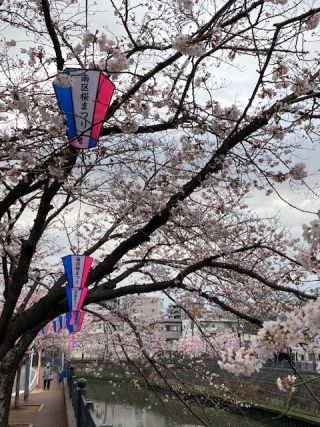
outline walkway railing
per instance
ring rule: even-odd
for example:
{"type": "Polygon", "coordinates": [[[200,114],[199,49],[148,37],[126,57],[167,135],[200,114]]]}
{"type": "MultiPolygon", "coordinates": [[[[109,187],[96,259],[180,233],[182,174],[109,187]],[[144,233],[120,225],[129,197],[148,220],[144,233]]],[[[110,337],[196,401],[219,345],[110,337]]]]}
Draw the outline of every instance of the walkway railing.
{"type": "Polygon", "coordinates": [[[75,374],[75,367],[66,363],[66,371],[67,381],[69,392],[69,396],[72,402],[73,407],[77,425],[77,427],[113,427],[104,423],[100,424],[94,413],[94,402],[86,400],[86,387],[87,383],[86,379],[82,378],[78,380],[75,374]]]}

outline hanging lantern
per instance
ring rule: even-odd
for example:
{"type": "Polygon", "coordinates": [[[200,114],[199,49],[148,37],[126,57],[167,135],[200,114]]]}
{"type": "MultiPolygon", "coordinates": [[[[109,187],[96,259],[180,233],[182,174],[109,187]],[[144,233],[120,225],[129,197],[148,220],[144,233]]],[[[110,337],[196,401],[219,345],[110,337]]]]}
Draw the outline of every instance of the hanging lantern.
{"type": "Polygon", "coordinates": [[[93,258],[83,255],[69,255],[62,258],[63,263],[68,284],[69,288],[84,288],[87,277],[91,266],[93,261],[93,258]]]}
{"type": "Polygon", "coordinates": [[[41,331],[42,335],[44,335],[48,334],[49,330],[49,324],[45,325],[42,329],[41,327],[41,331]]]}
{"type": "Polygon", "coordinates": [[[85,314],[85,312],[84,311],[80,311],[76,313],[74,321],[74,332],[80,332],[80,331],[82,327],[83,321],[85,314]]]}
{"type": "Polygon", "coordinates": [[[60,332],[62,328],[61,321],[60,323],[60,318],[62,316],[60,316],[56,318],[52,321],[53,332],[54,331],[56,333],[60,332]]]}
{"type": "Polygon", "coordinates": [[[67,281],[66,292],[69,310],[71,315],[68,321],[72,325],[75,319],[76,313],[80,311],[83,305],[85,298],[87,294],[88,290],[85,286],[85,283],[91,266],[93,261],[93,258],[83,255],[69,255],[62,258],[65,270],[67,281]]]}
{"type": "Polygon", "coordinates": [[[64,315],[60,315],[58,319],[59,319],[60,330],[62,330],[65,326],[66,328],[66,316],[64,315]]]}
{"type": "Polygon", "coordinates": [[[71,323],[70,325],[71,313],[66,313],[66,326],[69,332],[69,334],[73,333],[73,326],[71,323]]]}
{"type": "Polygon", "coordinates": [[[69,348],[70,351],[73,351],[75,347],[75,336],[73,332],[70,337],[69,348]]]}
{"type": "Polygon", "coordinates": [[[78,69],[66,68],[63,72],[69,83],[54,82],[53,85],[60,109],[65,118],[67,136],[71,145],[77,148],[88,148],[95,147],[99,138],[103,124],[115,87],[105,74],[97,70],[78,69]]]}
{"type": "Polygon", "coordinates": [[[67,285],[66,290],[69,310],[72,314],[71,313],[70,323],[73,324],[75,316],[75,313],[79,312],[81,310],[83,303],[88,291],[88,288],[71,288],[67,285]]]}
{"type": "Polygon", "coordinates": [[[68,330],[70,334],[77,332],[78,332],[81,330],[85,313],[84,311],[79,311],[74,313],[67,313],[66,316],[66,323],[68,330]],[[71,322],[72,318],[73,314],[74,315],[73,322],[71,322]]]}

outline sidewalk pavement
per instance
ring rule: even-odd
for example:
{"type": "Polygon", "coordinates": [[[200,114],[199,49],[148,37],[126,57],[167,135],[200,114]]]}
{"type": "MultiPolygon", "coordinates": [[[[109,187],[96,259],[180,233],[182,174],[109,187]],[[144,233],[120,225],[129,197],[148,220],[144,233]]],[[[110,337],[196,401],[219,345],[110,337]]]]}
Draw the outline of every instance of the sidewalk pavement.
{"type": "Polygon", "coordinates": [[[20,396],[19,407],[18,409],[11,409],[9,417],[9,427],[17,426],[22,427],[67,427],[64,397],[62,385],[58,381],[58,374],[54,373],[49,390],[43,390],[43,381],[40,389],[35,388],[30,394],[28,402],[23,400],[23,395],[20,396]]]}

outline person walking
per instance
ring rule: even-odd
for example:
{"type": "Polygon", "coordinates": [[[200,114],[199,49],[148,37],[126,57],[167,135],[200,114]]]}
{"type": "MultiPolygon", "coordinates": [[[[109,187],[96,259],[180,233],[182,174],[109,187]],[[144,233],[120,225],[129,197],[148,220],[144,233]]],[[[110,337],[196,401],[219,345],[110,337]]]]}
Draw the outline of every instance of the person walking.
{"type": "Polygon", "coordinates": [[[50,387],[50,383],[52,379],[52,371],[49,363],[47,363],[46,367],[44,369],[43,373],[44,385],[44,389],[46,389],[46,387],[49,391],[50,387]]]}

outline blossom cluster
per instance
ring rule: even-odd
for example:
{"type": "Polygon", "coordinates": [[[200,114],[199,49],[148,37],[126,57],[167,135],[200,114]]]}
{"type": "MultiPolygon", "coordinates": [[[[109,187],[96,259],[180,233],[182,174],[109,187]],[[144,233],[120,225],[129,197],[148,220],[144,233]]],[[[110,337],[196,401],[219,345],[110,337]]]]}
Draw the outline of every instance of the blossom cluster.
{"type": "Polygon", "coordinates": [[[307,93],[313,89],[314,83],[309,80],[308,78],[302,77],[296,77],[293,82],[291,87],[293,91],[296,95],[302,95],[307,93]]]}
{"type": "Polygon", "coordinates": [[[286,313],[285,320],[268,321],[264,323],[262,328],[258,331],[257,335],[252,342],[252,349],[241,348],[235,351],[234,349],[223,352],[221,356],[223,360],[218,364],[223,368],[237,375],[249,375],[258,370],[262,367],[262,358],[271,358],[274,352],[284,351],[288,348],[294,347],[302,343],[308,343],[313,344],[318,335],[320,326],[320,299],[308,303],[296,312],[290,312],[286,313]]]}
{"type": "Polygon", "coordinates": [[[293,375],[288,375],[288,376],[284,378],[280,378],[280,376],[277,380],[277,385],[280,391],[282,391],[286,393],[291,393],[295,391],[297,389],[293,386],[296,382],[296,377],[293,375]]]}
{"type": "MultiPolygon", "coordinates": [[[[112,55],[112,57],[106,61],[106,58],[101,58],[99,62],[99,68],[103,70],[107,69],[109,72],[116,73],[120,72],[128,68],[130,64],[130,60],[118,49],[114,40],[108,38],[104,32],[98,38],[98,33],[94,34],[88,31],[83,34],[81,45],[76,46],[75,54],[80,54],[83,50],[88,48],[92,44],[96,43],[99,48],[100,53],[107,53],[112,55]]],[[[95,63],[92,63],[90,68],[96,68],[95,63]]]]}
{"type": "Polygon", "coordinates": [[[92,42],[93,43],[95,40],[95,35],[91,33],[88,31],[87,31],[83,34],[82,41],[82,45],[86,48],[88,48],[92,42]]]}
{"type": "Polygon", "coordinates": [[[286,313],[286,320],[281,320],[265,322],[263,328],[259,330],[256,338],[253,344],[256,351],[262,356],[271,356],[274,350],[282,350],[288,347],[293,347],[301,343],[313,343],[319,332],[320,322],[320,299],[311,301],[304,305],[299,311],[286,313]]]}
{"type": "Polygon", "coordinates": [[[304,224],[303,227],[303,238],[310,244],[314,247],[319,247],[320,243],[320,219],[316,219],[310,222],[308,226],[304,224]]]}
{"type": "Polygon", "coordinates": [[[282,56],[280,56],[277,61],[272,73],[272,77],[273,81],[277,81],[278,79],[282,79],[287,76],[288,72],[289,74],[289,69],[288,65],[282,56]]]}
{"type": "Polygon", "coordinates": [[[180,8],[184,9],[189,10],[191,11],[193,8],[193,1],[191,0],[177,0],[177,2],[180,8]]]}
{"type": "Polygon", "coordinates": [[[217,362],[222,369],[226,369],[227,371],[236,375],[243,375],[248,376],[255,372],[260,370],[262,366],[261,360],[257,357],[257,353],[251,349],[247,349],[242,347],[237,350],[232,349],[221,352],[221,361],[217,362]]]}
{"type": "Polygon", "coordinates": [[[185,55],[187,55],[197,57],[201,56],[205,54],[205,50],[201,44],[196,42],[192,40],[189,36],[181,34],[178,34],[172,41],[172,47],[181,53],[185,55]]]}
{"type": "Polygon", "coordinates": [[[320,21],[320,13],[316,13],[308,18],[305,22],[305,26],[307,30],[311,30],[315,29],[318,25],[320,21]]]}
{"type": "Polygon", "coordinates": [[[306,166],[307,165],[303,162],[299,162],[301,163],[298,163],[291,168],[289,173],[292,178],[298,180],[302,180],[307,177],[306,166]]]}
{"type": "Polygon", "coordinates": [[[130,134],[130,133],[134,133],[138,130],[139,126],[139,124],[135,119],[131,118],[127,118],[121,126],[121,130],[125,133],[130,134]]]}
{"type": "Polygon", "coordinates": [[[129,59],[119,50],[115,49],[113,53],[113,57],[109,60],[108,59],[107,65],[108,71],[113,72],[120,72],[128,68],[130,63],[129,59]]]}
{"type": "Polygon", "coordinates": [[[115,48],[115,44],[116,44],[114,40],[107,38],[107,37],[105,33],[102,33],[100,37],[97,38],[97,43],[101,52],[106,52],[111,53],[114,48],[115,48]]]}
{"type": "Polygon", "coordinates": [[[181,337],[180,339],[173,343],[171,348],[173,351],[188,355],[199,356],[205,354],[209,354],[215,356],[221,351],[231,348],[234,350],[239,348],[239,342],[238,338],[235,333],[231,330],[225,330],[225,331],[218,333],[211,337],[205,337],[196,335],[188,337],[181,337]]]}

